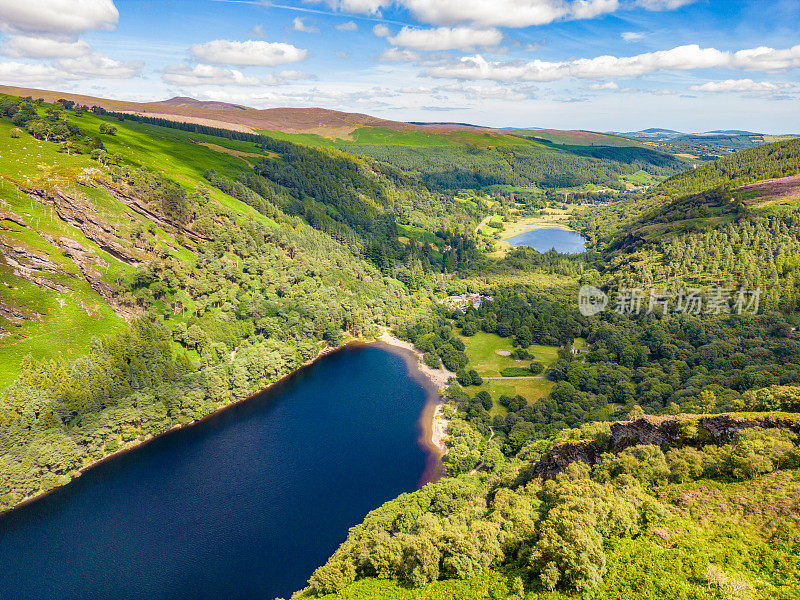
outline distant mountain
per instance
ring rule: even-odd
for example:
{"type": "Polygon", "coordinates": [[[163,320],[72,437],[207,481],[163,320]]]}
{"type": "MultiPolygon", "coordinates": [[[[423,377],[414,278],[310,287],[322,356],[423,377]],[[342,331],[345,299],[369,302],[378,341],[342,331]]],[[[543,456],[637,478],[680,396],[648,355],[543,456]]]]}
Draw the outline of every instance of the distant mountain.
{"type": "Polygon", "coordinates": [[[188,97],[172,97],[174,98],[154,103],[164,105],[180,107],[224,110],[256,110],[246,106],[222,102],[216,101],[203,101],[188,97]]]}
{"type": "Polygon", "coordinates": [[[743,130],[714,130],[706,132],[696,135],[726,135],[739,136],[743,135],[746,136],[750,136],[754,135],[757,136],[764,135],[761,133],[756,133],[743,130]]]}
{"type": "Polygon", "coordinates": [[[234,130],[252,132],[259,130],[269,130],[290,133],[309,133],[329,137],[346,137],[358,128],[387,127],[398,131],[419,130],[456,130],[469,128],[461,125],[416,125],[383,119],[359,113],[351,113],[321,108],[274,108],[261,110],[223,102],[203,101],[185,97],[178,97],[163,101],[147,102],[133,102],[107,99],[62,92],[6,86],[0,85],[0,93],[26,97],[41,98],[50,102],[63,98],[90,107],[96,105],[111,111],[158,117],[180,122],[187,122],[234,130]]]}
{"type": "Polygon", "coordinates": [[[649,128],[643,130],[631,132],[611,132],[620,135],[636,139],[644,139],[652,141],[664,141],[674,139],[685,135],[684,133],[674,130],[659,128],[649,128]]]}

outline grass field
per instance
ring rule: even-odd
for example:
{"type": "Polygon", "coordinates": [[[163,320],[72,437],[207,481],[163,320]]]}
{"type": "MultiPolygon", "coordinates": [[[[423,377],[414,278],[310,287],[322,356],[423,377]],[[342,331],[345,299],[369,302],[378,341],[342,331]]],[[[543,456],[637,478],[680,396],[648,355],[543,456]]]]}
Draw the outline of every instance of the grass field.
{"type": "Polygon", "coordinates": [[[623,182],[637,185],[655,185],[659,180],[655,178],[649,173],[643,170],[641,170],[629,175],[622,175],[618,178],[623,182]]]}
{"type": "MultiPolygon", "coordinates": [[[[465,344],[469,363],[468,369],[474,369],[483,377],[499,377],[502,369],[508,367],[527,367],[532,361],[539,361],[547,368],[557,357],[558,348],[552,346],[532,345],[527,349],[534,357],[524,361],[518,361],[508,356],[498,355],[497,351],[510,351],[514,349],[510,339],[479,331],[472,337],[461,337],[465,344]]],[[[486,380],[481,386],[467,388],[472,395],[481,390],[488,390],[495,401],[502,395],[521,395],[530,401],[546,396],[554,384],[544,379],[509,379],[505,380],[486,380]]],[[[492,412],[503,412],[503,408],[496,404],[492,412]]]]}
{"type": "Polygon", "coordinates": [[[487,380],[480,386],[467,388],[470,394],[474,395],[480,391],[485,390],[489,392],[495,402],[490,414],[505,414],[507,410],[496,402],[499,397],[503,395],[512,397],[518,395],[522,396],[531,403],[541,398],[547,397],[555,384],[551,381],[544,379],[529,379],[525,380],[487,380]]]}

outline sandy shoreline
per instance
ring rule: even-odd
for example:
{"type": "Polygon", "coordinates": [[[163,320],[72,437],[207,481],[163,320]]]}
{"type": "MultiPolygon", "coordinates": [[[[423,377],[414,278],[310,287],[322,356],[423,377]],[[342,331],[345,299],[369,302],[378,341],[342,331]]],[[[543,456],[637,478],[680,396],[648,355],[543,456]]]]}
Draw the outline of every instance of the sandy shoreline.
{"type": "Polygon", "coordinates": [[[433,369],[424,362],[421,354],[411,343],[399,339],[391,335],[388,329],[384,329],[379,340],[391,346],[408,350],[416,357],[418,371],[428,379],[436,389],[435,400],[431,406],[427,407],[423,414],[423,426],[428,442],[440,452],[440,460],[447,452],[447,448],[444,442],[448,435],[447,431],[448,421],[442,413],[443,406],[438,391],[447,385],[449,378],[455,378],[455,374],[445,369],[433,369]]]}

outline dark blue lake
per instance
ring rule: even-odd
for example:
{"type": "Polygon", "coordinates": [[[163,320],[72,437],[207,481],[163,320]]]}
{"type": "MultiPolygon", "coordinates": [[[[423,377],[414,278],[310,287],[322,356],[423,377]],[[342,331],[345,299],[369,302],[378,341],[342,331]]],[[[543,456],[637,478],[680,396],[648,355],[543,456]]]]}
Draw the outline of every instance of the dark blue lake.
{"type": "Polygon", "coordinates": [[[527,231],[510,238],[507,241],[514,246],[530,246],[540,252],[545,252],[554,248],[557,252],[567,254],[579,253],[585,251],[585,239],[576,231],[553,228],[541,228],[527,231]]]}
{"type": "Polygon", "coordinates": [[[287,596],[303,587],[314,569],[324,563],[346,536],[348,528],[361,521],[367,512],[401,493],[416,490],[430,457],[420,444],[420,416],[430,393],[417,374],[409,378],[406,358],[377,345],[347,348],[324,358],[269,391],[184,430],[176,431],[90,470],[67,487],[0,518],[0,597],[4,600],[86,599],[263,600],[287,596]]]}

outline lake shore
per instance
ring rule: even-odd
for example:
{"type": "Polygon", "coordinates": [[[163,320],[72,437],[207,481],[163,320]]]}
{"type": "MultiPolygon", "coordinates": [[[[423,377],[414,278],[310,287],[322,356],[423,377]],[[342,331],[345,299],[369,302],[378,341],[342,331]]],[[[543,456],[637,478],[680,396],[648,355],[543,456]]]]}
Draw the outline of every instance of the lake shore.
{"type": "Polygon", "coordinates": [[[181,430],[192,427],[216,416],[222,412],[240,404],[244,403],[280,385],[312,365],[323,357],[339,351],[349,346],[370,343],[359,338],[349,340],[340,346],[335,347],[327,346],[319,351],[317,356],[307,361],[295,369],[287,373],[262,389],[244,398],[222,404],[201,418],[182,423],[175,424],[164,430],[154,435],[148,435],[141,439],[135,439],[121,445],[117,450],[91,461],[76,469],[75,473],[66,481],[46,490],[39,491],[0,511],[0,516],[4,516],[59,490],[90,470],[104,463],[120,457],[162,437],[181,430]]]}
{"type": "MultiPolygon", "coordinates": [[[[52,493],[56,492],[88,471],[104,463],[120,457],[164,436],[195,426],[284,383],[326,356],[349,347],[382,342],[393,348],[403,348],[416,358],[422,356],[408,343],[393,337],[385,330],[383,335],[377,340],[358,338],[351,339],[336,347],[327,346],[319,351],[317,355],[265,387],[247,397],[222,404],[201,418],[182,423],[175,424],[161,432],[125,443],[116,450],[79,467],[69,479],[49,489],[39,491],[0,511],[0,516],[5,516],[52,493]]],[[[437,372],[419,360],[416,365],[409,362],[409,372],[412,376],[415,369],[421,377],[420,381],[429,391],[429,397],[420,420],[423,431],[420,442],[428,452],[428,462],[423,478],[429,481],[436,481],[443,473],[442,457],[447,453],[445,444],[447,420],[442,417],[438,409],[441,403],[438,394],[438,389],[446,384],[448,376],[455,376],[450,373],[437,372]]]]}
{"type": "Polygon", "coordinates": [[[444,416],[442,410],[444,406],[438,391],[447,385],[449,378],[455,378],[455,374],[445,369],[434,369],[424,363],[421,352],[414,348],[413,344],[392,336],[388,329],[384,329],[379,340],[391,347],[406,350],[415,361],[416,365],[409,365],[410,369],[414,368],[426,379],[433,393],[429,395],[429,401],[423,413],[421,421],[423,432],[423,443],[426,443],[436,456],[437,462],[441,464],[441,460],[447,453],[445,442],[447,438],[448,419],[444,416]]]}
{"type": "Polygon", "coordinates": [[[571,215],[566,212],[560,212],[534,217],[523,217],[515,221],[503,223],[504,228],[499,239],[495,243],[496,250],[490,255],[497,258],[505,256],[513,247],[508,241],[508,239],[535,229],[550,228],[568,230],[573,231],[565,222],[571,215]]]}

